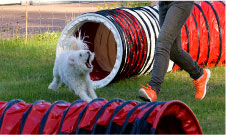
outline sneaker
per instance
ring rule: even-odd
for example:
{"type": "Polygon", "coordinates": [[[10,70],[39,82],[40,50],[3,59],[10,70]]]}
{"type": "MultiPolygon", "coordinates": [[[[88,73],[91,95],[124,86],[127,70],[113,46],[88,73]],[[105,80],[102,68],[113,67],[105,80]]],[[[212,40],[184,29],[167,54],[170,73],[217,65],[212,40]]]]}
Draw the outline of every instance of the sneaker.
{"type": "Polygon", "coordinates": [[[195,98],[201,100],[205,97],[206,91],[206,89],[207,83],[210,77],[211,73],[209,69],[203,69],[203,74],[199,79],[192,81],[194,82],[195,90],[196,88],[195,98]]]}
{"type": "Polygon", "coordinates": [[[139,93],[140,97],[145,99],[146,100],[150,101],[150,102],[158,100],[157,99],[157,95],[155,91],[156,90],[153,90],[151,86],[147,84],[147,87],[146,87],[142,85],[141,84],[142,88],[139,89],[139,93]]]}

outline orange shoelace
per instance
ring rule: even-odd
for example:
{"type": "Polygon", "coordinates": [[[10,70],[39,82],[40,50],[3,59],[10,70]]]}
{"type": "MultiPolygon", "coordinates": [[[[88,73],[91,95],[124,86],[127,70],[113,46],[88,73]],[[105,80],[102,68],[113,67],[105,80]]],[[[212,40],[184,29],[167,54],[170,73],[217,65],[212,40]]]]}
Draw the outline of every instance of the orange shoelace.
{"type": "Polygon", "coordinates": [[[152,90],[152,88],[148,83],[147,86],[141,85],[140,83],[140,86],[146,90],[152,90]]]}

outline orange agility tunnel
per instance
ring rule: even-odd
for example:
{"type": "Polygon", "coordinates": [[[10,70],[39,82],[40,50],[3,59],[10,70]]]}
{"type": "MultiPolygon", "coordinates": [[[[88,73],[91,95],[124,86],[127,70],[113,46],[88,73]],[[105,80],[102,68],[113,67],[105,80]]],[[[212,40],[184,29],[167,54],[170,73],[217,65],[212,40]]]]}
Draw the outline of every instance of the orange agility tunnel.
{"type": "Polygon", "coordinates": [[[78,100],[72,103],[61,101],[57,101],[52,104],[42,100],[39,100],[31,104],[29,104],[20,99],[12,100],[8,102],[0,101],[0,134],[72,134],[70,133],[77,134],[171,134],[203,134],[197,119],[189,107],[183,102],[175,100],[167,102],[158,101],[154,102],[145,102],[141,103],[134,100],[125,101],[121,99],[114,99],[109,101],[102,98],[97,98],[88,103],[82,100],[78,100]]]}

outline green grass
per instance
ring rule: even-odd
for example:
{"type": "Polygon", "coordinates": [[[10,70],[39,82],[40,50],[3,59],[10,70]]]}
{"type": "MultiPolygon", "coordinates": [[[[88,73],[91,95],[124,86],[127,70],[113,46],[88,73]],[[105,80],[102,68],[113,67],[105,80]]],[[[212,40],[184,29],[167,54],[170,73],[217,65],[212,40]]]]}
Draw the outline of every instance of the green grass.
{"type": "MultiPolygon", "coordinates": [[[[22,39],[13,39],[9,41],[4,40],[0,40],[0,100],[7,101],[14,99],[21,99],[28,103],[32,103],[37,100],[41,99],[52,103],[58,100],[64,100],[70,102],[80,99],[65,86],[62,87],[56,92],[48,90],[47,88],[52,79],[52,70],[55,58],[55,53],[58,36],[58,34],[52,35],[46,34],[30,38],[27,44],[24,43],[22,39]]],[[[215,68],[210,68],[212,75],[209,82],[207,95],[204,100],[198,101],[194,99],[194,90],[192,80],[187,73],[183,71],[171,72],[166,74],[165,80],[162,86],[162,89],[158,97],[159,102],[160,101],[180,100],[188,105],[192,110],[198,119],[204,134],[225,134],[225,67],[213,67],[215,68]]],[[[139,84],[146,84],[150,78],[152,74],[125,79],[112,83],[107,86],[96,91],[98,96],[110,100],[115,98],[119,98],[127,100],[136,100],[141,101],[138,96],[137,90],[138,90],[140,86],[139,84]]]]}

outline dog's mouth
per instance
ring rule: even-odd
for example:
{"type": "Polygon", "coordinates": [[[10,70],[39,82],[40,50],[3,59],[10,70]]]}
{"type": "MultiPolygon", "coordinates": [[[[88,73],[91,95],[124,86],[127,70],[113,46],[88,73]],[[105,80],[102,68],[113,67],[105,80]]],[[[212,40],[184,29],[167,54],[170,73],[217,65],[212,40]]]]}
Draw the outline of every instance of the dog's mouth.
{"type": "Polygon", "coordinates": [[[89,53],[87,60],[85,64],[86,64],[87,68],[92,68],[91,59],[91,55],[89,53]]]}

